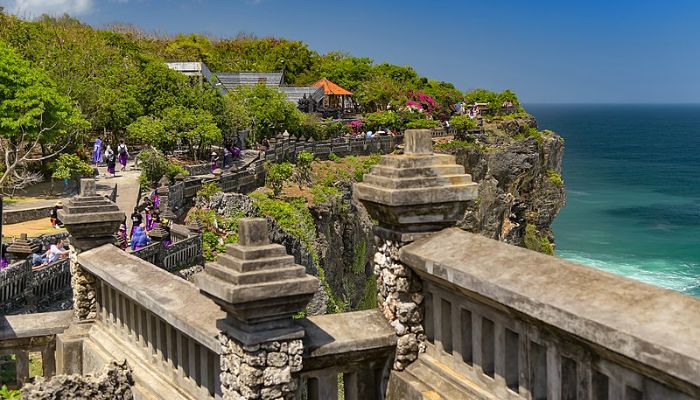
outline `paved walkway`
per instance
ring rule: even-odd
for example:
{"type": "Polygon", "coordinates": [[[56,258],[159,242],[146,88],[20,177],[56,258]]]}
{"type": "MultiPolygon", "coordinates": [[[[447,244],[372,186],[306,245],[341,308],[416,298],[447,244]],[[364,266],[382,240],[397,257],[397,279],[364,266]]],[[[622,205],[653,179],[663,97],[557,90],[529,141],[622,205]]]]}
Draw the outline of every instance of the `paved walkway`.
{"type": "Polygon", "coordinates": [[[105,177],[106,167],[98,167],[100,176],[96,183],[98,193],[106,195],[110,195],[116,183],[117,186],[117,196],[116,203],[120,210],[124,212],[127,218],[127,232],[129,232],[131,227],[130,216],[137,204],[139,192],[139,181],[140,171],[133,168],[132,161],[127,166],[127,170],[123,172],[117,171],[116,177],[105,177]]]}

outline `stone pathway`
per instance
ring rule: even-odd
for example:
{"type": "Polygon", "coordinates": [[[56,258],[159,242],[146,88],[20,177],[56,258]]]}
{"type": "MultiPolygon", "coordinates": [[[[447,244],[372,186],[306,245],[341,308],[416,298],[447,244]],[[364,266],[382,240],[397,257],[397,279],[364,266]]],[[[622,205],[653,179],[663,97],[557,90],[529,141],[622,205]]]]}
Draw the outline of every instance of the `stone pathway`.
{"type": "Polygon", "coordinates": [[[106,171],[106,167],[98,167],[100,176],[96,183],[96,187],[99,194],[108,195],[112,192],[115,184],[117,185],[117,196],[116,203],[120,210],[124,212],[127,218],[127,233],[131,227],[130,216],[138,202],[139,188],[139,182],[140,170],[135,170],[131,161],[127,166],[127,170],[123,172],[117,171],[116,177],[105,177],[106,171]]]}

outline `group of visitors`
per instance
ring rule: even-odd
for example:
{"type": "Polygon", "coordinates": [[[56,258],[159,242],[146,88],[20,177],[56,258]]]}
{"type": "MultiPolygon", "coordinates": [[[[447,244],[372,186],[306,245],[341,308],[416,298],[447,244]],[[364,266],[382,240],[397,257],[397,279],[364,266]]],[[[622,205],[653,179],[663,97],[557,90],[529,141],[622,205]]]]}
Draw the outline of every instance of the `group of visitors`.
{"type": "MultiPolygon", "coordinates": [[[[155,189],[150,193],[144,197],[143,201],[145,205],[143,212],[140,212],[138,207],[134,209],[131,218],[132,226],[131,231],[127,234],[126,220],[121,225],[117,234],[118,238],[118,244],[124,251],[128,247],[133,251],[138,250],[150,244],[151,240],[150,234],[155,229],[159,227],[164,229],[169,233],[171,222],[166,218],[161,216],[159,212],[160,199],[155,189]]],[[[163,239],[164,245],[169,246],[171,243],[169,236],[163,239]]]]}
{"type": "Polygon", "coordinates": [[[214,172],[219,166],[219,162],[222,161],[221,167],[222,169],[226,168],[229,163],[236,159],[240,158],[241,154],[241,150],[238,146],[234,145],[226,144],[223,149],[223,161],[217,152],[212,152],[210,158],[210,172],[214,172]]]}
{"type": "Polygon", "coordinates": [[[69,251],[66,247],[64,239],[60,238],[61,239],[52,238],[48,249],[44,252],[38,251],[31,255],[31,261],[32,269],[40,269],[48,265],[68,257],[69,251]]]}
{"type": "Polygon", "coordinates": [[[92,161],[96,166],[102,162],[106,163],[108,176],[116,176],[116,165],[117,160],[121,166],[121,171],[125,171],[129,156],[128,149],[123,139],[120,142],[116,149],[116,151],[112,149],[111,145],[107,144],[103,155],[102,147],[103,143],[100,137],[97,137],[93,146],[92,157],[92,161]]]}

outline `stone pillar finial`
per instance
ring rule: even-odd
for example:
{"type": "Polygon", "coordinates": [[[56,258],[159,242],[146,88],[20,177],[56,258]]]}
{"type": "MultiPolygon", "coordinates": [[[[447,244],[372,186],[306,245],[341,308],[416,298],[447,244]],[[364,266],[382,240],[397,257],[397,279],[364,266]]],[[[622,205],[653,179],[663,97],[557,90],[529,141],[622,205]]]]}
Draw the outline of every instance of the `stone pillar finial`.
{"type": "Polygon", "coordinates": [[[404,153],[407,154],[433,154],[432,141],[432,133],[430,129],[410,129],[405,132],[404,139],[404,146],[405,144],[404,153]]]}
{"type": "Polygon", "coordinates": [[[195,283],[204,294],[210,297],[227,312],[227,319],[220,324],[220,329],[246,345],[252,345],[273,340],[303,338],[303,329],[293,323],[293,315],[303,310],[319,287],[319,279],[305,273],[305,267],[294,263],[294,257],[287,254],[284,245],[270,244],[267,231],[267,220],[244,218],[239,221],[239,243],[227,245],[225,253],[219,254],[215,262],[207,263],[203,272],[195,276],[195,283]]]}
{"type": "Polygon", "coordinates": [[[454,156],[442,154],[433,154],[432,149],[432,140],[430,130],[406,130],[405,137],[405,154],[401,155],[388,154],[382,157],[380,163],[364,176],[363,182],[355,184],[354,189],[359,199],[365,206],[371,216],[379,222],[378,231],[389,238],[401,242],[409,242],[424,234],[434,232],[453,225],[463,217],[468,201],[476,198],[477,186],[461,165],[457,165],[454,156]]]}
{"type": "Polygon", "coordinates": [[[78,261],[77,254],[105,244],[116,242],[115,234],[120,224],[125,218],[125,214],[110,200],[96,193],[96,184],[94,179],[82,179],[80,183],[80,194],[70,199],[58,213],[59,218],[63,223],[71,237],[70,241],[71,255],[70,253],[71,275],[75,315],[78,320],[85,320],[94,319],[96,315],[96,298],[95,277],[82,268],[78,261]]]}
{"type": "Polygon", "coordinates": [[[210,297],[226,311],[227,318],[216,322],[220,331],[219,340],[222,346],[220,379],[223,400],[256,398],[294,399],[298,382],[297,373],[301,371],[303,362],[303,343],[301,339],[305,333],[303,327],[294,323],[293,314],[303,310],[319,287],[319,280],[305,273],[305,267],[295,264],[293,256],[287,254],[284,246],[269,243],[267,221],[263,219],[244,218],[239,221],[239,243],[227,245],[225,253],[219,254],[215,262],[207,263],[203,272],[195,275],[195,283],[202,293],[210,297]]]}
{"type": "Polygon", "coordinates": [[[96,196],[96,181],[93,179],[80,179],[80,192],[79,197],[91,197],[96,196]]]}

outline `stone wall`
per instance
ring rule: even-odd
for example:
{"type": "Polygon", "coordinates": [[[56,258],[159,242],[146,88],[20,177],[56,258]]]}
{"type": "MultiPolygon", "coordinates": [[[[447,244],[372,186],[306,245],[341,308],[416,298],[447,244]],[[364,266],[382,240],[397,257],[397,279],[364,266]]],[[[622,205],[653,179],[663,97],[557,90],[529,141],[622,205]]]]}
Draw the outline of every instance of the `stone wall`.
{"type": "Polygon", "coordinates": [[[221,358],[221,374],[222,396],[225,400],[252,399],[259,398],[264,400],[273,399],[281,399],[290,400],[295,398],[294,394],[298,385],[297,379],[292,376],[302,370],[302,362],[303,346],[301,340],[275,341],[249,346],[243,345],[223,334],[219,336],[222,347],[221,358]]]}
{"type": "Polygon", "coordinates": [[[53,205],[49,206],[45,206],[41,207],[24,209],[8,210],[4,210],[2,214],[2,218],[3,224],[14,224],[37,219],[46,218],[50,216],[51,209],[53,208],[53,205]]]}
{"type": "Polygon", "coordinates": [[[126,361],[113,361],[103,369],[100,375],[94,377],[77,375],[59,375],[47,380],[41,377],[36,378],[35,382],[26,384],[21,391],[22,399],[31,400],[49,400],[53,399],[72,400],[90,399],[95,400],[130,400],[134,398],[132,391],[134,382],[131,370],[126,361]]]}
{"type": "Polygon", "coordinates": [[[33,270],[29,262],[23,261],[14,264],[0,272],[0,314],[8,314],[19,310],[30,311],[39,308],[46,308],[54,301],[61,299],[68,299],[71,292],[69,265],[69,259],[64,259],[48,265],[40,270],[33,270]]]}

